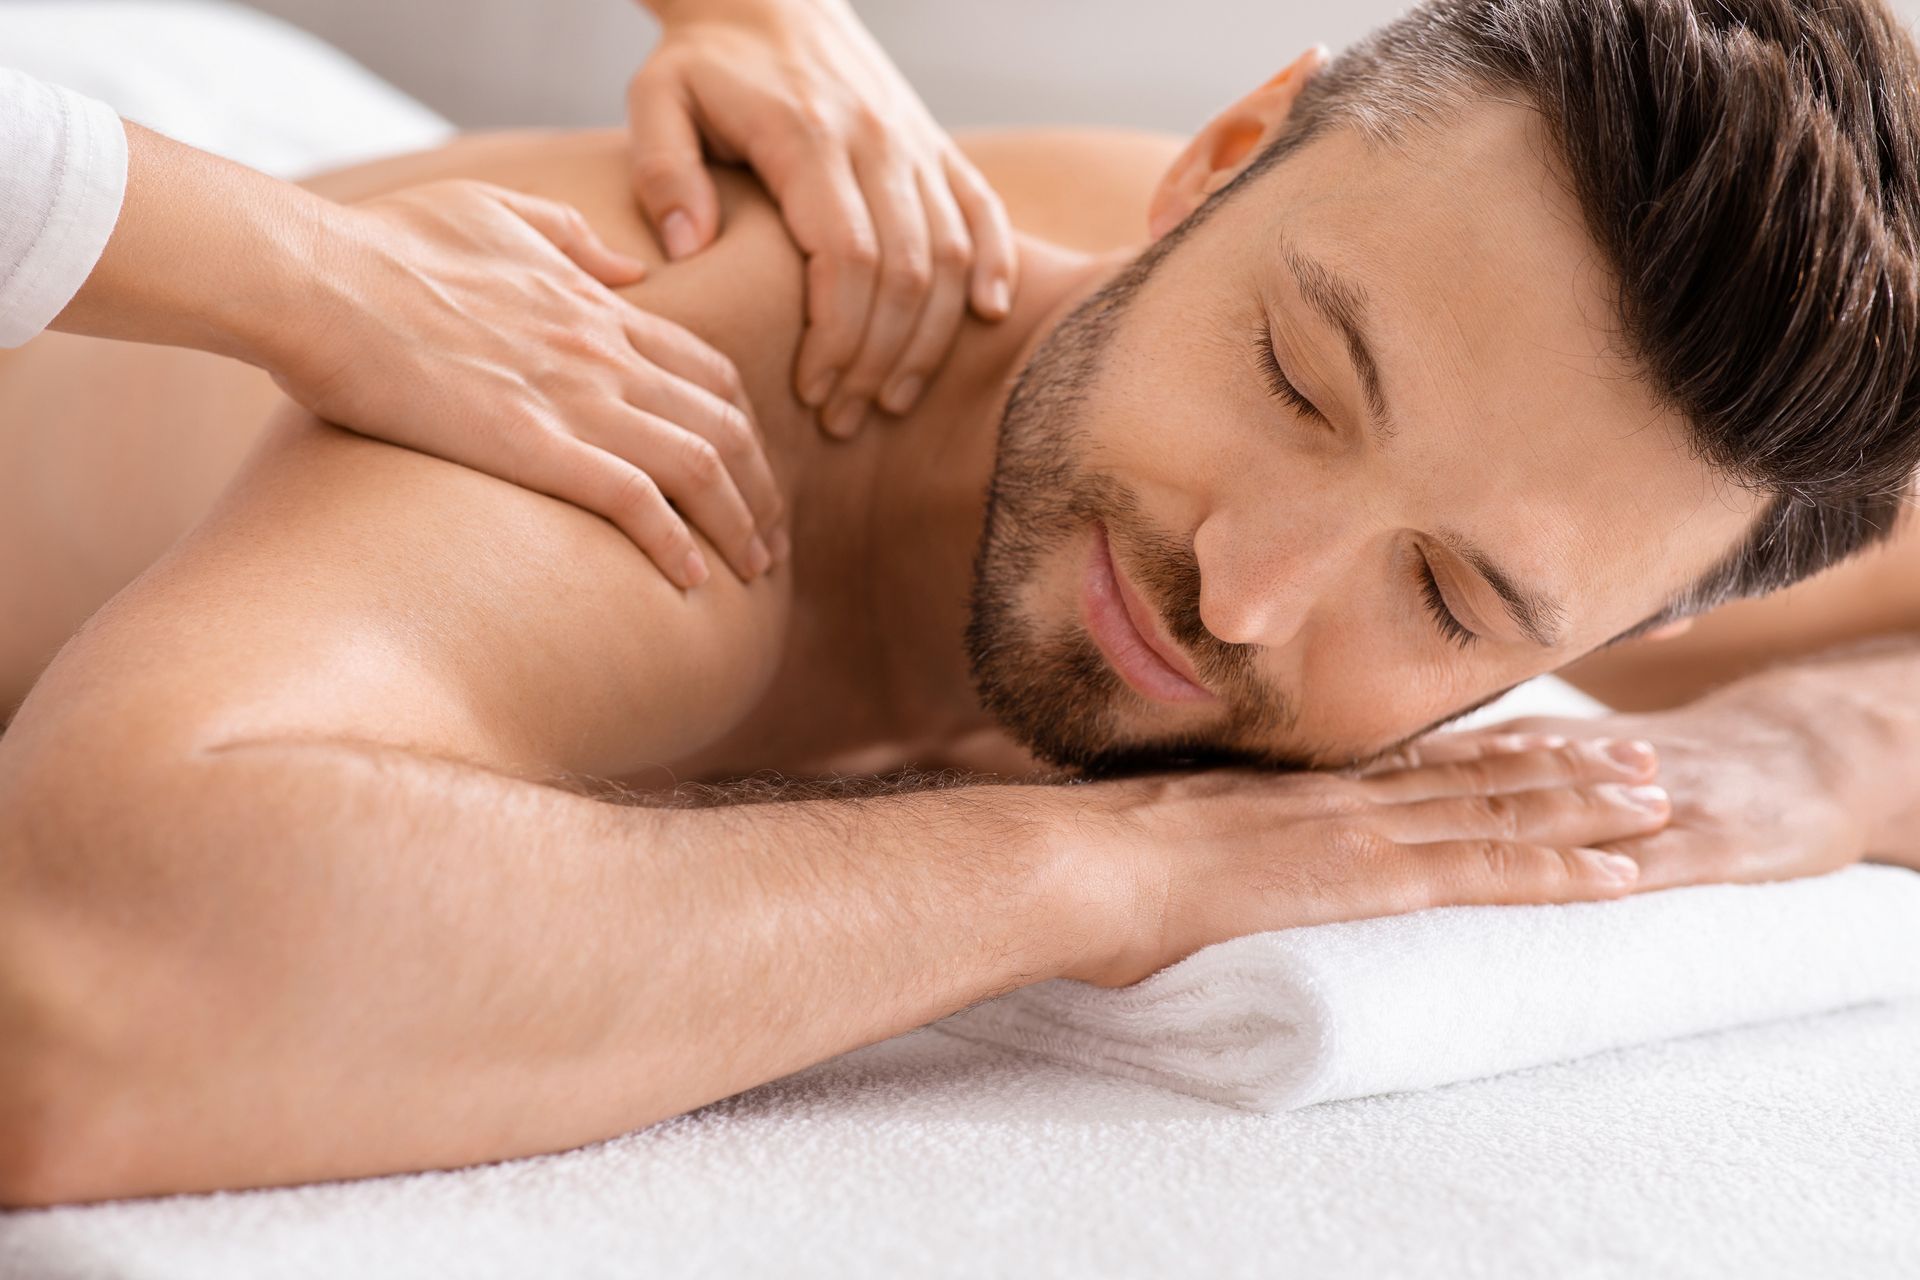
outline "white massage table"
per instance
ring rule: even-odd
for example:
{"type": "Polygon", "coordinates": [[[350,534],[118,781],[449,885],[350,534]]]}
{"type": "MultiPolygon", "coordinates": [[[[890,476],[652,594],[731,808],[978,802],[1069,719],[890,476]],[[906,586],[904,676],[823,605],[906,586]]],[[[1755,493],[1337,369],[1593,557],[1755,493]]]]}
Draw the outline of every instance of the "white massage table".
{"type": "MultiPolygon", "coordinates": [[[[1920,1275],[1920,1001],[1656,1044],[1447,1088],[1260,1116],[925,1031],[868,1048],[637,1134],[567,1154],[465,1170],[312,1187],[0,1215],[2,1280],[222,1280],[230,1278],[764,1276],[1273,1277],[1707,1277],[1913,1280],[1920,1275]]],[[[436,140],[445,124],[324,50],[218,5],[168,4],[159,46],[192,51],[193,74],[167,75],[153,64],[155,17],[129,22],[125,3],[0,4],[0,55],[47,75],[67,72],[138,119],[195,122],[191,139],[285,173],[436,140]],[[280,90],[236,116],[233,105],[270,81],[280,90]],[[97,22],[84,46],[58,24],[97,22]],[[315,118],[342,122],[334,136],[315,136],[315,118]],[[124,59],[99,41],[120,31],[124,59]]]]}
{"type": "Polygon", "coordinates": [[[573,1153],[455,1172],[273,1191],[36,1212],[0,1219],[0,1277],[40,1280],[193,1280],[704,1276],[859,1277],[1458,1277],[1912,1280],[1920,1274],[1920,1002],[1670,1042],[1443,1089],[1259,1116],[923,1031],[852,1054],[647,1131],[573,1153]]]}

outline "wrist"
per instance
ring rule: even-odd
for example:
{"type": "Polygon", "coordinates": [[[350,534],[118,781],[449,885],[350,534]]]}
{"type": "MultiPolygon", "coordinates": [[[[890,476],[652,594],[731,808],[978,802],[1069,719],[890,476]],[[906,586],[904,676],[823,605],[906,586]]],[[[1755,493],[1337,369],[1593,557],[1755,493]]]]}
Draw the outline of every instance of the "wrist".
{"type": "Polygon", "coordinates": [[[1165,861],[1153,858],[1153,849],[1136,825],[1127,820],[1125,804],[1116,804],[1111,783],[1025,787],[1034,807],[1036,839],[1043,853],[1052,934],[1060,946],[1048,975],[1102,981],[1116,972],[1138,968],[1138,954],[1153,947],[1164,921],[1169,888],[1165,861]]]}
{"type": "Polygon", "coordinates": [[[281,377],[312,363],[325,335],[333,329],[344,280],[342,245],[349,233],[349,210],[289,184],[268,209],[261,209],[246,237],[254,255],[214,304],[221,352],[281,377]]]}
{"type": "Polygon", "coordinates": [[[1870,834],[1870,852],[1911,845],[1911,828],[1920,815],[1915,780],[1920,774],[1920,690],[1920,641],[1905,636],[1834,651],[1760,673],[1708,695],[1701,703],[1744,719],[1755,733],[1787,735],[1831,794],[1862,820],[1870,834]]]}

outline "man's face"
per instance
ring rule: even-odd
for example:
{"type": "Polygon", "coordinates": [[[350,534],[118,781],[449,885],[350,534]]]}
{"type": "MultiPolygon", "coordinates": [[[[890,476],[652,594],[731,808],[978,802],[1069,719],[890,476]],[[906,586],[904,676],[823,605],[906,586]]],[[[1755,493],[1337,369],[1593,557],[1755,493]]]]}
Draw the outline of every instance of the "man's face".
{"type": "Polygon", "coordinates": [[[1658,403],[1619,348],[1611,284],[1534,113],[1506,103],[1480,102],[1431,135],[1388,150],[1336,129],[1250,182],[1078,309],[1037,351],[1007,409],[979,561],[969,645],[984,701],[1024,743],[1057,763],[1099,769],[1204,759],[1321,766],[1363,759],[1524,679],[1560,666],[1648,617],[1735,546],[1758,504],[1692,453],[1684,420],[1658,403]]]}

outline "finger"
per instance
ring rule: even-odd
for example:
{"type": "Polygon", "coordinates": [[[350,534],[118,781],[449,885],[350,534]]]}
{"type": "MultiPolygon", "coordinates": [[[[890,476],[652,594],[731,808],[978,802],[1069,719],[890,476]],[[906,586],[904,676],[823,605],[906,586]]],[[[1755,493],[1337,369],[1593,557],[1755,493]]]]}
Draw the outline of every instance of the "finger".
{"type": "Polygon", "coordinates": [[[866,325],[857,353],[840,378],[825,409],[823,420],[831,434],[844,438],[857,434],[889,371],[895,366],[927,301],[932,280],[931,233],[917,178],[895,153],[856,165],[869,206],[880,251],[880,260],[866,325]]]}
{"type": "Polygon", "coordinates": [[[1433,765],[1473,759],[1489,754],[1557,747],[1568,741],[1564,735],[1537,734],[1497,731],[1462,731],[1429,734],[1371,761],[1356,772],[1359,777],[1372,777],[1433,765]]]}
{"type": "Polygon", "coordinates": [[[1429,906],[1550,904],[1617,898],[1635,889],[1638,882],[1638,865],[1624,854],[1584,847],[1561,848],[1548,845],[1486,840],[1469,840],[1408,846],[1409,872],[1427,886],[1426,901],[1429,906]]]}
{"type": "Polygon", "coordinates": [[[617,452],[629,458],[646,458],[646,473],[661,493],[712,542],[742,581],[750,582],[771,567],[772,555],[719,450],[707,439],[667,419],[639,408],[626,415],[614,433],[624,444],[617,452]]]}
{"type": "Polygon", "coordinates": [[[599,515],[614,524],[677,585],[687,590],[706,582],[711,572],[689,529],[650,477],[627,461],[568,434],[554,432],[550,446],[539,451],[523,469],[521,483],[599,515]]]}
{"type": "Polygon", "coordinates": [[[910,412],[956,340],[967,305],[967,277],[973,253],[967,230],[949,191],[922,175],[920,189],[928,219],[933,277],[930,292],[910,337],[882,387],[878,401],[887,412],[898,415],[910,412]]]}
{"type": "Polygon", "coordinates": [[[571,205],[501,188],[496,191],[496,198],[581,268],[605,285],[616,286],[634,283],[644,276],[647,266],[638,259],[615,251],[603,242],[578,209],[571,205]]]}
{"type": "Polygon", "coordinates": [[[1665,826],[1671,815],[1671,803],[1665,791],[1655,786],[1604,785],[1441,798],[1386,808],[1381,815],[1385,830],[1396,839],[1416,843],[1490,839],[1566,847],[1589,846],[1651,834],[1665,826]]]}
{"type": "MultiPolygon", "coordinates": [[[[733,485],[746,504],[751,525],[772,548],[784,514],[784,500],[764,451],[763,442],[751,420],[736,405],[713,394],[706,388],[656,368],[634,376],[626,390],[626,400],[633,407],[704,439],[717,453],[733,485]]],[[[651,468],[656,455],[647,451],[652,446],[648,437],[622,430],[613,438],[593,441],[643,468],[651,468]]],[[[701,528],[717,545],[727,546],[721,529],[699,522],[701,528]]],[[[751,549],[742,544],[738,554],[751,559],[751,549]]]]}
{"type": "Polygon", "coordinates": [[[1405,803],[1438,797],[1501,793],[1613,781],[1639,781],[1652,778],[1657,771],[1657,755],[1650,744],[1637,740],[1588,739],[1564,742],[1558,747],[1511,751],[1489,750],[1478,755],[1441,764],[1429,764],[1367,778],[1362,785],[1375,797],[1405,803]]]}
{"type": "Polygon", "coordinates": [[[754,159],[756,169],[766,178],[795,242],[806,256],[806,328],[795,363],[795,394],[811,408],[823,406],[857,350],[870,312],[879,251],[866,201],[845,153],[826,150],[813,164],[786,174],[754,159]]]}
{"type": "Polygon", "coordinates": [[[655,313],[637,308],[628,308],[625,323],[629,343],[646,359],[672,375],[694,383],[735,406],[750,419],[754,418],[754,411],[738,368],[731,359],[684,327],[655,313]]]}
{"type": "Polygon", "coordinates": [[[949,187],[969,229],[974,252],[970,283],[970,297],[973,310],[984,320],[995,321],[1004,318],[1011,310],[1013,293],[1017,285],[1018,255],[1012,227],[1001,198],[972,164],[957,151],[949,151],[945,166],[949,187]]]}
{"type": "Polygon", "coordinates": [[[705,165],[701,139],[690,101],[678,82],[666,72],[645,68],[630,81],[628,96],[631,180],[635,198],[656,232],[669,259],[680,260],[709,245],[717,233],[719,218],[718,195],[705,165]]]}

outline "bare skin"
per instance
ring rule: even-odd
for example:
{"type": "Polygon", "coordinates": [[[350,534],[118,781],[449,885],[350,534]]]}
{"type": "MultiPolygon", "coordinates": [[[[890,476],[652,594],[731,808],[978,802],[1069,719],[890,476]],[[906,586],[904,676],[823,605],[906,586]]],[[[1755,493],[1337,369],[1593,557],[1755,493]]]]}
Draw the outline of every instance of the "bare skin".
{"type": "MultiPolygon", "coordinates": [[[[206,354],[174,348],[104,346],[88,339],[48,333],[24,352],[0,352],[0,418],[23,427],[0,435],[0,709],[11,711],[57,649],[80,623],[205,514],[253,447],[282,395],[262,371],[206,354]]],[[[1626,644],[1588,656],[1560,674],[1623,712],[1677,707],[1728,681],[1837,644],[1907,630],[1920,618],[1920,529],[1909,524],[1889,543],[1775,596],[1725,605],[1674,639],[1626,644]]],[[[1033,239],[1088,253],[1111,253],[1136,247],[1155,184],[1181,144],[1175,137],[1134,133],[1038,130],[967,137],[967,149],[1009,203],[1024,234],[1033,239]]],[[[618,226],[622,247],[657,263],[662,253],[619,207],[620,194],[599,168],[576,163],[624,145],[616,134],[547,139],[537,161],[521,137],[498,135],[465,138],[431,155],[376,163],[320,177],[307,185],[330,198],[354,200],[436,178],[474,175],[569,193],[558,198],[592,200],[595,226],[618,226]]]]}
{"type": "MultiPolygon", "coordinates": [[[[845,444],[824,440],[788,387],[801,322],[802,268],[769,206],[729,179],[727,232],[712,250],[653,276],[634,296],[721,347],[741,368],[793,511],[794,562],[749,586],[725,576],[682,594],[603,522],[534,493],[283,413],[239,481],[185,541],[106,607],[48,670],[0,746],[0,1100],[0,1200],[33,1203],[426,1168],[555,1149],[646,1124],[1041,977],[1126,983],[1221,937],[1443,903],[1608,898],[1649,883],[1601,850],[1659,836],[1669,816],[1623,790],[1652,776],[1654,759],[1626,743],[1506,742],[1366,779],[1221,771],[1073,787],[970,787],[869,800],[687,810],[617,807],[545,784],[566,776],[657,782],[959,762],[1018,769],[1027,761],[964,692],[962,590],[981,518],[979,493],[1007,375],[1055,318],[1116,265],[1028,238],[1014,314],[999,327],[970,326],[914,416],[845,444]]],[[[615,248],[660,260],[633,213],[618,139],[489,139],[340,178],[341,196],[458,173],[576,203],[615,248]]],[[[4,533],[64,558],[28,589],[66,588],[9,658],[26,675],[59,629],[139,570],[208,501],[209,484],[108,538],[75,512],[4,533]]],[[[1060,151],[1044,188],[1045,142],[973,149],[1021,221],[1107,248],[1101,184],[1143,212],[1149,146],[1060,151]]],[[[272,399],[248,374],[169,358],[208,465],[230,465],[272,399]]],[[[1894,657],[1851,677],[1861,696],[1819,741],[1852,762],[1920,760],[1916,715],[1887,715],[1913,659],[1894,657]]],[[[1912,817],[1886,766],[1844,784],[1864,830],[1829,862],[1896,847],[1912,817]]],[[[53,358],[29,350],[0,379],[62,404],[53,358]]],[[[1725,852],[1663,867],[1661,884],[1739,875],[1725,852]]],[[[68,379],[136,377],[72,347],[68,379]]],[[[81,508],[101,519],[140,509],[112,490],[81,508]]],[[[102,405],[109,419],[157,402],[157,386],[102,405]]],[[[113,456],[150,486],[130,438],[113,456]]]]}

